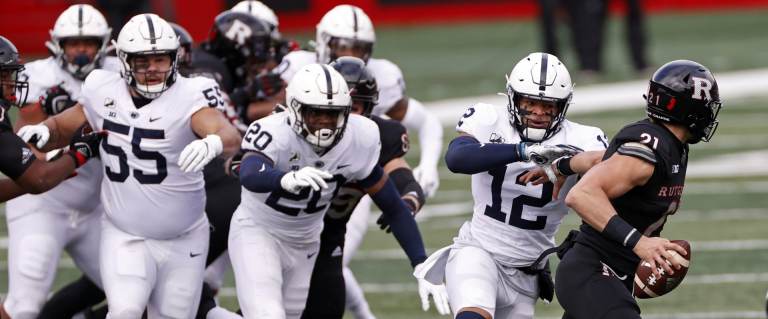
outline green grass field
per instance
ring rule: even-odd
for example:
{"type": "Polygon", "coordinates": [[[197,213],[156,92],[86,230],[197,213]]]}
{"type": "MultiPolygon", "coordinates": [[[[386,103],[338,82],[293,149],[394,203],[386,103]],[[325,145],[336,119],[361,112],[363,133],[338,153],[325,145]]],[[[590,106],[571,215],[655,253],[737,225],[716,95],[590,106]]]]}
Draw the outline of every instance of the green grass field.
{"type": "MultiPolygon", "coordinates": [[[[667,296],[639,302],[644,314],[654,314],[653,318],[757,318],[764,309],[768,275],[768,176],[753,173],[750,177],[688,178],[681,210],[668,221],[663,236],[693,241],[693,261],[688,277],[679,288],[667,296]]],[[[538,30],[534,22],[414,27],[380,28],[374,56],[389,58],[400,65],[405,73],[409,94],[424,101],[493,93],[503,89],[503,76],[525,53],[538,49],[538,30]]],[[[681,15],[658,15],[649,18],[650,58],[656,65],[675,58],[696,59],[716,72],[767,67],[765,28],[768,24],[767,11],[751,11],[681,15]]],[[[391,235],[371,229],[358,255],[351,265],[359,281],[363,284],[373,311],[380,318],[438,318],[436,312],[422,313],[408,263],[391,235]]],[[[719,130],[712,143],[692,146],[692,162],[710,157],[747,151],[768,149],[768,103],[758,97],[725,102],[719,130]]],[[[436,197],[429,200],[420,227],[429,251],[449,244],[461,223],[469,218],[471,207],[468,176],[454,175],[441,166],[441,187],[436,197]],[[441,216],[429,216],[439,211],[441,216]]],[[[640,78],[629,67],[620,21],[610,22],[605,55],[607,73],[597,81],[608,82],[640,78]]],[[[611,137],[623,124],[645,116],[642,109],[569,116],[571,120],[601,127],[611,137]]],[[[70,259],[65,258],[56,281],[56,287],[79,276],[70,259]]],[[[562,312],[557,302],[537,305],[537,317],[558,317],[562,312]]],[[[565,220],[560,237],[579,224],[578,218],[573,214],[565,220]]],[[[236,299],[230,294],[220,297],[225,307],[236,308],[236,299]]],[[[0,273],[0,292],[7,289],[7,271],[0,273]]],[[[0,267],[7,270],[7,250],[0,253],[0,267]]],[[[575,61],[567,50],[563,60],[575,70],[575,61]]],[[[563,27],[561,42],[566,49],[570,40],[563,27]]],[[[453,137],[452,128],[446,126],[445,141],[453,137]]],[[[409,153],[409,162],[416,163],[416,148],[409,153]]],[[[0,224],[0,237],[7,237],[6,225],[0,224]]],[[[231,275],[225,287],[234,287],[231,275]]],[[[578,73],[573,71],[575,82],[579,83],[578,73]]]]}

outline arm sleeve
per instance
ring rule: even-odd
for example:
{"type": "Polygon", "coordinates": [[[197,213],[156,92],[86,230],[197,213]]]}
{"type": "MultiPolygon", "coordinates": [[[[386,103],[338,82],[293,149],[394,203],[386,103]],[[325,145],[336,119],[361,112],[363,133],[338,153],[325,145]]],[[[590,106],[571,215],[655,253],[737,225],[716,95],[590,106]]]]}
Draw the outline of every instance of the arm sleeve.
{"type": "Polygon", "coordinates": [[[281,186],[280,182],[282,178],[286,173],[274,168],[271,160],[262,154],[253,151],[250,156],[248,156],[241,162],[240,171],[240,179],[241,185],[250,191],[258,193],[264,193],[279,190],[281,186]]]}
{"type": "Polygon", "coordinates": [[[408,257],[412,266],[416,266],[426,260],[426,254],[423,242],[416,222],[406,205],[399,197],[394,185],[391,181],[387,180],[382,188],[377,192],[370,195],[373,201],[382,211],[392,230],[393,234],[408,257]]]}
{"type": "Polygon", "coordinates": [[[434,115],[429,113],[423,105],[417,100],[410,98],[408,104],[408,108],[402,122],[406,128],[418,131],[420,149],[421,149],[419,166],[430,167],[436,167],[441,154],[443,132],[441,123],[434,115]]]}
{"type": "Polygon", "coordinates": [[[394,170],[389,175],[401,197],[409,194],[415,198],[417,202],[415,207],[412,207],[408,207],[414,210],[416,207],[421,208],[425,202],[425,196],[423,190],[420,185],[415,179],[412,171],[407,168],[403,167],[394,170]]]}
{"type": "Polygon", "coordinates": [[[17,136],[11,131],[5,131],[0,134],[0,172],[14,180],[18,179],[32,164],[36,158],[31,149],[17,136]]]}
{"type": "Polygon", "coordinates": [[[448,169],[455,173],[474,174],[482,172],[514,162],[519,161],[517,148],[517,144],[504,144],[480,143],[476,138],[469,136],[463,135],[456,138],[450,143],[445,158],[448,169]]]}

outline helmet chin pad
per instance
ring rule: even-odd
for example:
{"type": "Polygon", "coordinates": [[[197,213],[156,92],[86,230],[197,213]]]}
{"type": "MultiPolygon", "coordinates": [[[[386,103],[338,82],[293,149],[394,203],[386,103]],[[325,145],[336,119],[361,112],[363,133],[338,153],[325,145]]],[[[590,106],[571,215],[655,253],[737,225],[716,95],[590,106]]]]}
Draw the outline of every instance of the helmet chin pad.
{"type": "Polygon", "coordinates": [[[521,133],[525,140],[536,142],[540,142],[544,140],[547,130],[545,129],[541,129],[528,127],[524,129],[523,129],[521,133]]]}

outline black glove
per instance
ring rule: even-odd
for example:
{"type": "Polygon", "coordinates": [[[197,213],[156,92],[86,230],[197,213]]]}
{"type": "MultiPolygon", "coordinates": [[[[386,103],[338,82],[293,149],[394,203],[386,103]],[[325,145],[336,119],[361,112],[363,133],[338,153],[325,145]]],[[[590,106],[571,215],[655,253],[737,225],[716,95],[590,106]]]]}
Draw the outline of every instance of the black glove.
{"type": "Polygon", "coordinates": [[[62,112],[67,109],[75,105],[77,101],[73,101],[68,93],[60,86],[55,86],[46,90],[40,98],[39,102],[46,114],[51,115],[55,115],[62,112]]]}
{"type": "Polygon", "coordinates": [[[78,130],[78,134],[74,135],[70,142],[68,154],[74,158],[76,167],[80,167],[86,163],[90,159],[99,156],[99,149],[101,141],[107,134],[107,131],[93,132],[89,125],[85,124],[78,130]]]}

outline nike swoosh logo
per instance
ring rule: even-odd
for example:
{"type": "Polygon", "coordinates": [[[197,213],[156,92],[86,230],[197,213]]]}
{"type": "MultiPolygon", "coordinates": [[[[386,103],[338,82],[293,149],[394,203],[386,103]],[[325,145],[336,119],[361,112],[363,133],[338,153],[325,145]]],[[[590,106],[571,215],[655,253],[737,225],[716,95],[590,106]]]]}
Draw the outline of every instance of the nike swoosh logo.
{"type": "Polygon", "coordinates": [[[486,144],[485,143],[481,143],[480,146],[480,148],[484,147],[486,144]]]}
{"type": "Polygon", "coordinates": [[[338,164],[337,169],[342,169],[351,165],[352,164],[341,164],[343,165],[339,165],[338,164]]]}
{"type": "Polygon", "coordinates": [[[196,257],[201,255],[201,253],[197,253],[197,254],[190,252],[189,256],[192,258],[196,257]]]}
{"type": "Polygon", "coordinates": [[[153,118],[150,117],[149,120],[150,123],[158,120],[162,118],[163,117],[153,118]]]}
{"type": "Polygon", "coordinates": [[[260,170],[258,171],[261,172],[265,171],[266,168],[264,163],[263,165],[262,163],[262,166],[260,170]]]}
{"type": "Polygon", "coordinates": [[[307,255],[307,259],[309,259],[313,257],[317,252],[312,252],[314,253],[311,253],[307,255]]]}

